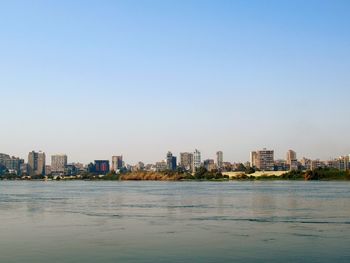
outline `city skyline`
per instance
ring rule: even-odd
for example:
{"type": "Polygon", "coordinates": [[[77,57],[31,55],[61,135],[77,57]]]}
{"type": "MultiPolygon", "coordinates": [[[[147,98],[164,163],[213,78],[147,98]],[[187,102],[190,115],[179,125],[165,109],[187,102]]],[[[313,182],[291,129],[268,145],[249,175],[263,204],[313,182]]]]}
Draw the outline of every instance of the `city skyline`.
{"type": "Polygon", "coordinates": [[[297,159],[297,152],[291,149],[287,150],[285,159],[275,158],[274,150],[265,148],[258,150],[250,151],[250,160],[244,163],[230,160],[224,160],[224,154],[221,150],[216,152],[216,159],[202,159],[202,154],[197,148],[192,152],[181,152],[179,160],[171,151],[168,151],[163,159],[154,163],[145,163],[141,161],[135,164],[125,162],[122,155],[116,156],[106,159],[95,159],[87,164],[80,163],[75,161],[69,163],[67,154],[57,154],[51,155],[51,164],[46,163],[46,153],[41,151],[37,152],[34,150],[28,153],[28,161],[26,164],[24,159],[6,154],[0,152],[0,169],[1,175],[6,174],[19,176],[23,179],[40,177],[45,176],[50,176],[57,179],[57,176],[68,176],[79,177],[83,174],[98,175],[124,174],[128,172],[176,172],[181,175],[185,172],[200,175],[202,171],[213,172],[229,172],[240,173],[244,172],[249,174],[257,172],[282,172],[291,171],[296,172],[307,171],[314,171],[320,168],[330,168],[338,171],[349,171],[350,167],[350,154],[346,155],[342,155],[328,160],[312,159],[304,157],[297,159]]]}
{"type": "Polygon", "coordinates": [[[292,148],[306,157],[325,159],[348,153],[350,142],[347,138],[350,125],[346,118],[350,113],[349,101],[350,67],[349,1],[219,1],[152,1],[133,3],[128,1],[104,2],[67,1],[51,2],[5,1],[0,3],[0,57],[0,75],[1,107],[3,111],[0,150],[17,156],[25,156],[34,148],[52,154],[64,151],[71,159],[86,163],[94,159],[103,159],[121,152],[132,164],[141,160],[152,163],[170,149],[174,153],[200,148],[205,160],[219,149],[225,153],[225,159],[241,161],[249,160],[247,153],[252,149],[273,148],[278,156],[284,159],[286,149],[292,148]]]}
{"type": "Polygon", "coordinates": [[[229,159],[225,158],[226,155],[223,151],[219,150],[213,153],[204,153],[196,147],[193,151],[182,151],[178,152],[168,151],[164,151],[162,156],[150,162],[145,161],[145,158],[133,162],[128,159],[124,159],[124,154],[115,155],[115,153],[109,156],[105,156],[101,158],[94,157],[86,162],[81,161],[73,158],[67,153],[48,153],[42,150],[32,150],[24,156],[2,152],[0,154],[6,156],[29,163],[30,158],[35,158],[30,156],[34,154],[44,155],[44,164],[52,166],[54,161],[54,167],[60,168],[62,169],[65,165],[74,163],[87,165],[97,160],[109,160],[111,169],[115,170],[114,167],[118,169],[124,165],[136,165],[140,162],[147,164],[154,164],[158,162],[165,162],[165,164],[169,165],[168,155],[175,158],[176,164],[186,163],[184,166],[188,166],[187,163],[189,163],[193,166],[197,162],[197,167],[205,161],[210,160],[214,161],[216,165],[220,166],[220,164],[227,162],[234,164],[245,163],[249,162],[253,166],[259,166],[258,161],[253,161],[259,159],[259,154],[262,153],[263,155],[272,153],[272,160],[277,161],[281,160],[285,161],[288,165],[292,165],[293,161],[298,161],[303,159],[325,161],[333,160],[345,156],[350,156],[350,152],[346,153],[338,153],[338,155],[327,157],[329,158],[312,157],[301,154],[293,149],[289,149],[285,150],[284,154],[276,155],[276,151],[272,148],[262,147],[264,148],[256,148],[248,152],[247,157],[245,160],[229,159]]]}

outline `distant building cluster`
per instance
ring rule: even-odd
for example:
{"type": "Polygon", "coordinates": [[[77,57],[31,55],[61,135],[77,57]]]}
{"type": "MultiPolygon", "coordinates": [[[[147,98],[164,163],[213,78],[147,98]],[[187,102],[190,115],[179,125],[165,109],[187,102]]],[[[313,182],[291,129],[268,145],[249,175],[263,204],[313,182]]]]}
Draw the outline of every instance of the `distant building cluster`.
{"type": "Polygon", "coordinates": [[[285,159],[275,159],[274,150],[264,148],[263,149],[250,152],[250,160],[245,163],[233,163],[224,161],[224,155],[222,151],[216,151],[216,159],[208,159],[202,160],[200,151],[196,149],[192,152],[181,152],[179,160],[170,150],[165,154],[164,159],[152,164],[145,164],[141,161],[134,165],[125,164],[122,155],[115,155],[111,157],[111,164],[109,160],[97,160],[85,165],[81,163],[69,163],[67,154],[55,154],[51,156],[51,164],[47,166],[45,153],[41,151],[32,151],[28,153],[28,159],[27,164],[24,159],[0,153],[0,175],[7,173],[31,177],[52,175],[54,177],[71,176],[75,176],[82,173],[92,173],[102,175],[112,172],[115,173],[121,173],[129,171],[155,171],[159,172],[164,171],[182,171],[193,172],[202,167],[210,171],[219,171],[223,172],[236,171],[245,171],[248,169],[255,171],[282,171],[305,170],[311,170],[327,167],[345,171],[350,169],[349,155],[340,157],[325,161],[308,159],[304,157],[300,159],[297,158],[297,153],[292,150],[287,150],[285,159]]]}
{"type": "Polygon", "coordinates": [[[350,169],[350,165],[349,161],[350,155],[343,156],[330,160],[326,161],[322,161],[318,159],[314,160],[309,159],[304,157],[298,161],[297,157],[297,153],[291,149],[287,151],[285,160],[281,159],[277,160],[274,159],[274,151],[272,150],[262,149],[264,150],[252,151],[250,154],[250,166],[255,168],[261,171],[280,171],[303,170],[314,170],[318,168],[333,168],[345,171],[350,169]]]}

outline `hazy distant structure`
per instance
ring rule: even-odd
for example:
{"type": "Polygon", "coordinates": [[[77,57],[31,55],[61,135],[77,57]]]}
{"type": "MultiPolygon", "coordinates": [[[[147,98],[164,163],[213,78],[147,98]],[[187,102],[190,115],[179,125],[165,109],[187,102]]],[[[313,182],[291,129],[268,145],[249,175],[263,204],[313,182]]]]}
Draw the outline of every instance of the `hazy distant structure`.
{"type": "Polygon", "coordinates": [[[289,170],[296,170],[298,169],[297,156],[296,152],[292,150],[288,150],[286,156],[286,163],[289,167],[289,170]]]}
{"type": "Polygon", "coordinates": [[[206,159],[208,160],[204,160],[203,164],[205,168],[209,171],[212,171],[217,168],[216,167],[215,163],[213,159],[206,159]]]}
{"type": "Polygon", "coordinates": [[[256,166],[259,170],[264,171],[270,171],[274,170],[274,151],[272,150],[268,150],[265,148],[262,150],[260,150],[256,151],[256,166]]]}
{"type": "Polygon", "coordinates": [[[113,171],[117,171],[123,168],[123,157],[122,155],[120,156],[112,156],[112,169],[113,171]]]}
{"type": "Polygon", "coordinates": [[[217,158],[217,166],[219,169],[223,167],[223,153],[222,151],[218,151],[216,154],[217,158]]]}
{"type": "Polygon", "coordinates": [[[189,171],[193,170],[193,153],[187,152],[184,152],[180,153],[180,166],[186,170],[189,171]]]}
{"type": "Polygon", "coordinates": [[[306,170],[310,170],[311,168],[311,160],[307,158],[303,157],[300,161],[300,162],[302,169],[306,170]]]}
{"type": "Polygon", "coordinates": [[[168,168],[167,162],[163,160],[164,161],[156,162],[155,167],[156,171],[160,172],[161,171],[166,171],[168,168]]]}
{"type": "Polygon", "coordinates": [[[138,171],[143,171],[145,168],[145,164],[143,162],[139,161],[135,166],[135,170],[138,171]]]}
{"type": "Polygon", "coordinates": [[[327,167],[331,167],[339,170],[346,171],[350,169],[349,158],[349,156],[341,156],[337,158],[332,160],[329,160],[326,164],[327,167]]]}
{"type": "Polygon", "coordinates": [[[52,173],[51,166],[52,165],[46,165],[45,168],[45,173],[46,175],[50,175],[52,173]]]}
{"type": "Polygon", "coordinates": [[[176,160],[178,159],[174,156],[173,155],[169,150],[166,156],[167,169],[172,171],[176,170],[177,166],[176,160]]]}
{"type": "Polygon", "coordinates": [[[192,164],[193,171],[194,171],[201,166],[201,154],[196,148],[193,154],[193,166],[192,164]]]}
{"type": "Polygon", "coordinates": [[[29,175],[29,172],[28,163],[22,163],[20,166],[20,174],[23,175],[29,175]]]}
{"type": "Polygon", "coordinates": [[[56,154],[51,156],[51,172],[54,173],[64,173],[67,165],[67,155],[63,154],[56,154]]]}
{"type": "Polygon", "coordinates": [[[28,153],[28,165],[29,175],[45,175],[45,171],[46,159],[45,153],[40,151],[38,152],[33,151],[28,153]]]}
{"type": "Polygon", "coordinates": [[[312,160],[311,163],[310,169],[313,170],[320,168],[324,168],[325,167],[325,163],[318,159],[314,160],[312,160]]]}

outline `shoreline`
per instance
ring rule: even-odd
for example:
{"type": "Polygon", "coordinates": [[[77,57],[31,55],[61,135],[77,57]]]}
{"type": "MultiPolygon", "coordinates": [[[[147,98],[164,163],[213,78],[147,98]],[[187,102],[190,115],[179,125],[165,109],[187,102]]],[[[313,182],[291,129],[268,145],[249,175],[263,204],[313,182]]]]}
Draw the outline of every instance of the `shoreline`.
{"type": "Polygon", "coordinates": [[[300,171],[267,171],[269,172],[259,171],[249,174],[241,171],[231,172],[209,171],[203,168],[198,170],[194,173],[190,173],[185,171],[166,171],[158,172],[140,171],[117,174],[113,171],[106,174],[89,173],[85,172],[80,174],[71,176],[59,175],[52,175],[44,176],[40,175],[32,176],[18,176],[14,174],[1,175],[0,180],[15,181],[73,181],[77,180],[86,181],[199,181],[225,182],[230,181],[313,181],[345,181],[350,180],[350,171],[342,171],[335,169],[322,168],[314,170],[300,171]]]}

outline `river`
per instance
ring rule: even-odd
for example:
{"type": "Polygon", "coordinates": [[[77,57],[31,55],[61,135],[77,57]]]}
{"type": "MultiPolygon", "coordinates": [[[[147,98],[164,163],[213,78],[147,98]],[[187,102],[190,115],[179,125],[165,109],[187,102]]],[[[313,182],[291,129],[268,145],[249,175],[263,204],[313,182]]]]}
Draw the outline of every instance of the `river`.
{"type": "Polygon", "coordinates": [[[350,262],[350,183],[346,182],[263,181],[243,182],[206,182],[94,181],[71,181],[49,182],[15,181],[0,181],[0,262],[24,262],[28,263],[49,262],[218,262],[350,262]]]}

